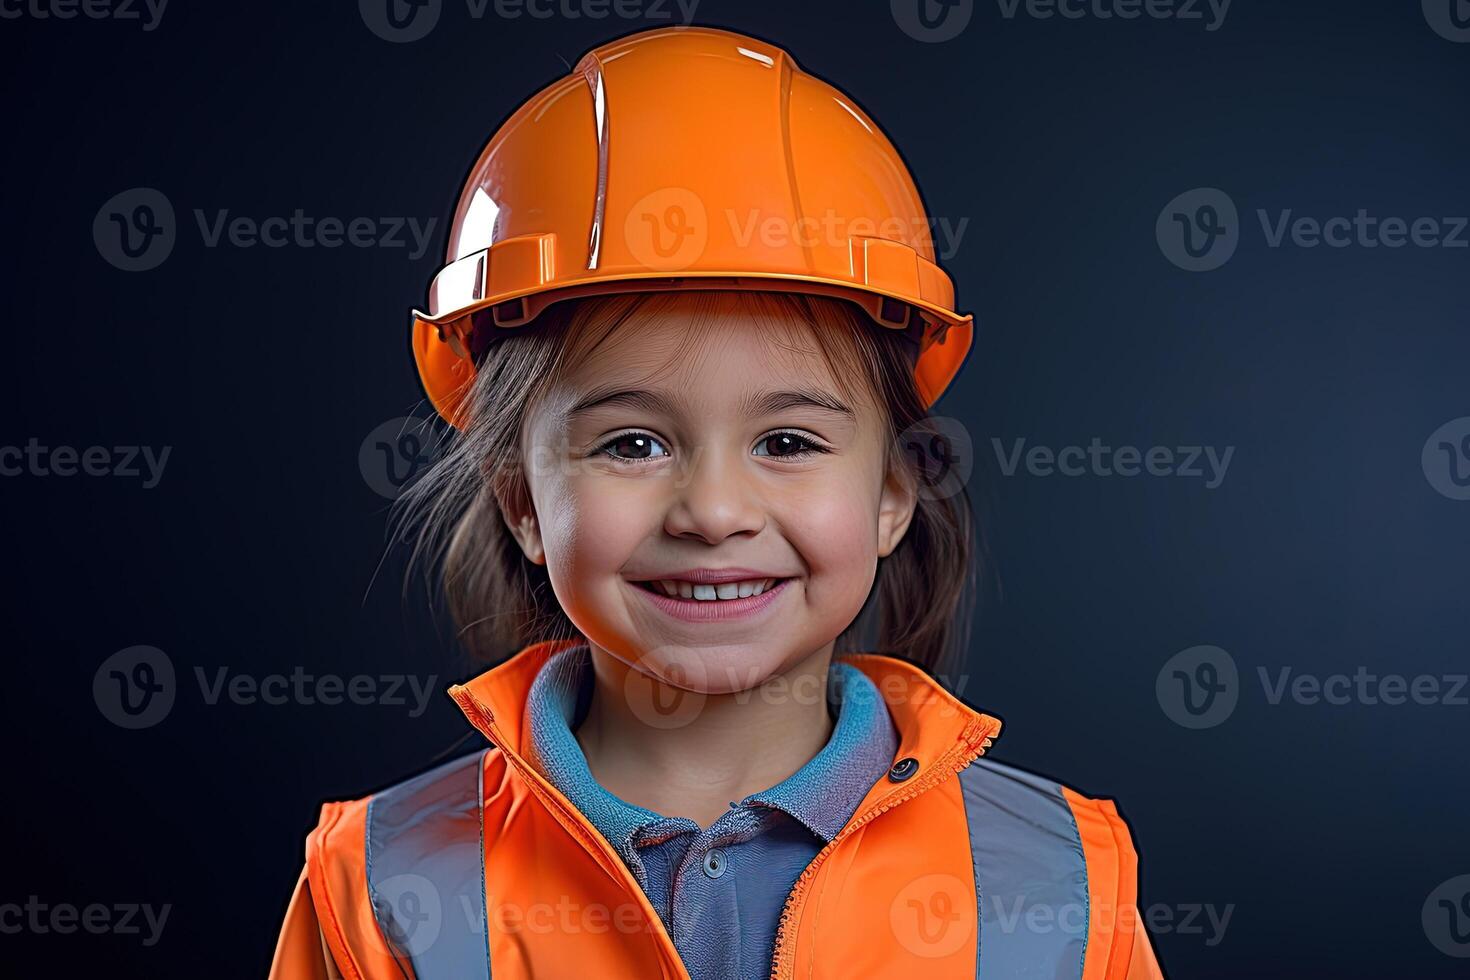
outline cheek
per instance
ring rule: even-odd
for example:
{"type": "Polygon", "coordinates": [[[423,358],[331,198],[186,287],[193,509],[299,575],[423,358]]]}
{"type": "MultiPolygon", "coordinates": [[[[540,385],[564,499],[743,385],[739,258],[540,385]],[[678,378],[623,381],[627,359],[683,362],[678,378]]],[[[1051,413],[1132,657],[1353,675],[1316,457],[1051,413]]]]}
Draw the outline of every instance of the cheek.
{"type": "Polygon", "coordinates": [[[789,539],[809,567],[811,575],[810,589],[817,591],[814,598],[844,607],[855,601],[860,604],[869,592],[875,575],[877,558],[877,520],[878,498],[867,480],[853,479],[851,487],[833,488],[830,484],[820,492],[804,494],[785,508],[782,524],[789,539]]]}
{"type": "Polygon", "coordinates": [[[546,481],[538,489],[536,503],[548,573],[558,599],[575,621],[587,603],[578,597],[590,597],[599,580],[606,588],[607,576],[618,573],[648,532],[639,522],[640,508],[604,483],[587,477],[568,476],[546,481]]]}

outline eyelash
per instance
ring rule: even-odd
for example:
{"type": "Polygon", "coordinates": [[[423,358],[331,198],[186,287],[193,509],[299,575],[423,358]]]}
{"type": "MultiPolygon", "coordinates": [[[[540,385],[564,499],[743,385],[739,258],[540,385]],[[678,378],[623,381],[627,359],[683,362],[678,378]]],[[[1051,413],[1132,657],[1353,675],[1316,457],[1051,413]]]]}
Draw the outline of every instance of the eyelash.
{"type": "MultiPolygon", "coordinates": [[[[803,459],[816,455],[829,453],[830,450],[797,431],[784,429],[768,432],[756,443],[758,445],[775,436],[786,435],[798,440],[805,447],[793,452],[778,456],[766,454],[768,458],[783,459],[803,459]]],[[[636,458],[614,455],[610,448],[626,438],[643,435],[662,444],[662,439],[641,430],[631,430],[614,435],[599,445],[593,452],[620,462],[635,465],[653,462],[663,457],[636,458]]]]}

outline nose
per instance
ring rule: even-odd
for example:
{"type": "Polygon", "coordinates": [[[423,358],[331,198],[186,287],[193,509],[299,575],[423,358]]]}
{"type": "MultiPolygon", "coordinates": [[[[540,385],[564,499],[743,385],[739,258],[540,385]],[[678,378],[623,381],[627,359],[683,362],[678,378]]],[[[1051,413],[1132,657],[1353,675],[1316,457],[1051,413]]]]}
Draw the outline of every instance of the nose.
{"type": "Polygon", "coordinates": [[[675,487],[665,520],[665,532],[673,536],[716,544],[734,535],[755,535],[765,527],[766,512],[760,491],[739,454],[722,452],[700,446],[683,472],[675,477],[675,487]]]}

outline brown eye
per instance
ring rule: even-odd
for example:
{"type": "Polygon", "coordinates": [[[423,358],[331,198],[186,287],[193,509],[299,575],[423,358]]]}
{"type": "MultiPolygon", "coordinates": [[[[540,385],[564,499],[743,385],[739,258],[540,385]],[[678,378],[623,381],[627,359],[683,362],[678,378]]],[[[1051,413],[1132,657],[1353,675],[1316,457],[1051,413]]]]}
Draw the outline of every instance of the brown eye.
{"type": "Polygon", "coordinates": [[[756,455],[761,455],[782,458],[800,457],[812,453],[825,451],[822,447],[796,433],[790,432],[776,432],[763,437],[756,445],[756,455]]]}
{"type": "Polygon", "coordinates": [[[616,436],[598,448],[598,452],[616,459],[640,461],[654,459],[670,455],[659,440],[647,433],[639,432],[630,432],[616,436]]]}

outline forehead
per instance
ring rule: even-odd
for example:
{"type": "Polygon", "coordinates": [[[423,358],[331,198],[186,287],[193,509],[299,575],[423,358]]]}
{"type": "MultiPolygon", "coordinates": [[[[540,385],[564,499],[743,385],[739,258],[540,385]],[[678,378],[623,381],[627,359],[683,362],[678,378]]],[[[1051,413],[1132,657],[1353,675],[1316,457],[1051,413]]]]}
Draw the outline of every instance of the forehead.
{"type": "Polygon", "coordinates": [[[753,305],[732,293],[662,295],[610,328],[582,327],[580,335],[568,337],[568,356],[553,391],[572,400],[592,389],[631,386],[657,388],[671,399],[691,406],[724,404],[759,391],[782,388],[816,389],[847,401],[853,398],[853,385],[836,376],[843,365],[829,362],[833,345],[828,337],[819,337],[817,326],[776,308],[753,305]]]}

